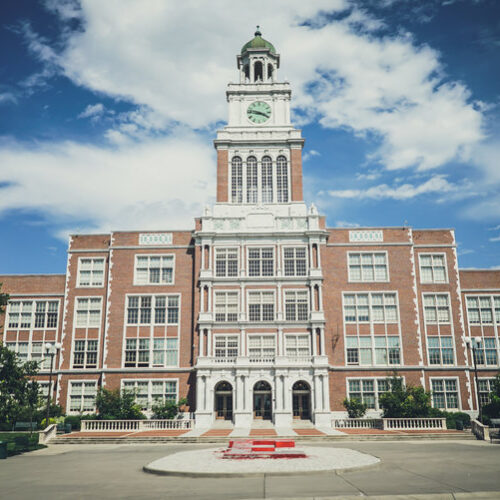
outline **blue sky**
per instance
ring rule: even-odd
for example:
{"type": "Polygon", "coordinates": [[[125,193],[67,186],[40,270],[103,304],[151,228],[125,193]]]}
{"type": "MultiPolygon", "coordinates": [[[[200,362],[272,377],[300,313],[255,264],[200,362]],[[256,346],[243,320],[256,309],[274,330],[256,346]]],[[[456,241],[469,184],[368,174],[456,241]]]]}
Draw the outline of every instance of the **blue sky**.
{"type": "Polygon", "coordinates": [[[329,226],[401,226],[406,222],[416,228],[455,227],[460,267],[500,267],[500,3],[495,0],[303,0],[238,2],[222,0],[211,2],[156,0],[19,0],[0,4],[0,200],[1,244],[0,273],[64,273],[68,233],[133,229],[188,229],[215,193],[215,157],[211,141],[226,119],[225,84],[237,78],[235,55],[252,36],[256,23],[281,54],[280,78],[288,78],[293,88],[293,116],[307,141],[304,152],[305,196],[326,214],[329,226]]]}

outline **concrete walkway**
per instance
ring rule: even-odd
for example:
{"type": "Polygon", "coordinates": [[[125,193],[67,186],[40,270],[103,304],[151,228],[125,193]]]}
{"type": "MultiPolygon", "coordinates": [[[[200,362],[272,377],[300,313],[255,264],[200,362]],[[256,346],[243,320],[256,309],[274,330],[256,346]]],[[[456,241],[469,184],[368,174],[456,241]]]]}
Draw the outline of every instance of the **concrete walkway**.
{"type": "Polygon", "coordinates": [[[327,443],[314,442],[313,446],[322,446],[353,449],[379,457],[382,462],[373,468],[342,473],[314,474],[303,476],[221,479],[197,479],[153,476],[142,471],[144,465],[175,452],[213,447],[213,445],[173,444],[137,445],[59,445],[0,461],[1,498],[16,500],[35,498],[39,500],[73,500],[77,498],[122,499],[239,500],[270,498],[341,498],[348,499],[363,496],[400,495],[390,500],[409,498],[424,500],[436,499],[443,500],[470,498],[500,498],[500,446],[477,441],[358,441],[327,443]],[[472,491],[489,493],[472,495],[472,491]]]}

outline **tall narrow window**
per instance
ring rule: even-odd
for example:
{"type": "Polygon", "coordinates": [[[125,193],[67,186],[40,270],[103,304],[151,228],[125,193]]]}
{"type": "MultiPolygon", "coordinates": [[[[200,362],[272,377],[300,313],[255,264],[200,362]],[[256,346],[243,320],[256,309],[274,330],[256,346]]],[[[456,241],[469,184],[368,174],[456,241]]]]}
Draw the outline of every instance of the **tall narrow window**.
{"type": "Polygon", "coordinates": [[[240,157],[236,156],[232,158],[231,171],[231,185],[232,203],[242,203],[243,199],[243,192],[242,179],[243,181],[242,172],[242,161],[240,157]]]}
{"type": "Polygon", "coordinates": [[[288,169],[287,160],[285,156],[281,155],[277,157],[277,189],[278,203],[284,203],[288,202],[289,195],[288,194],[288,169]]]}
{"type": "Polygon", "coordinates": [[[272,160],[269,156],[265,156],[262,158],[261,171],[262,193],[262,203],[273,203],[273,185],[272,164],[272,160]]]}
{"type": "Polygon", "coordinates": [[[246,168],[247,196],[247,203],[257,203],[258,199],[258,187],[257,164],[257,159],[253,156],[247,157],[246,168]]]}

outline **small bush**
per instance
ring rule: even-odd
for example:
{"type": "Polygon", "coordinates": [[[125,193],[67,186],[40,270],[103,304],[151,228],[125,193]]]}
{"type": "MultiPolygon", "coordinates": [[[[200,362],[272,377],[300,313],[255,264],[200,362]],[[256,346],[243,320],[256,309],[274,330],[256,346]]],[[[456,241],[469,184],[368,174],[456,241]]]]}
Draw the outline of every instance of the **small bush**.
{"type": "Polygon", "coordinates": [[[343,400],[343,404],[346,409],[348,413],[349,418],[360,418],[364,416],[367,410],[367,405],[357,398],[350,399],[346,398],[343,400]]]}
{"type": "Polygon", "coordinates": [[[64,424],[70,424],[72,430],[76,430],[79,431],[81,427],[81,424],[82,416],[78,415],[68,415],[70,416],[66,416],[64,420],[64,424]]]}
{"type": "Polygon", "coordinates": [[[45,418],[41,421],[40,425],[40,429],[42,429],[42,430],[49,426],[53,424],[56,424],[56,419],[54,418],[49,418],[48,426],[46,423],[46,418],[45,418]]]}
{"type": "Polygon", "coordinates": [[[445,416],[446,416],[446,424],[448,429],[453,429],[462,430],[465,428],[469,428],[470,426],[471,419],[469,415],[463,412],[447,412],[445,416]]]}
{"type": "Polygon", "coordinates": [[[178,401],[177,403],[172,401],[167,401],[164,403],[160,402],[157,404],[153,405],[152,409],[153,415],[153,419],[172,419],[176,417],[179,412],[180,407],[186,404],[187,400],[184,398],[178,401]]]}

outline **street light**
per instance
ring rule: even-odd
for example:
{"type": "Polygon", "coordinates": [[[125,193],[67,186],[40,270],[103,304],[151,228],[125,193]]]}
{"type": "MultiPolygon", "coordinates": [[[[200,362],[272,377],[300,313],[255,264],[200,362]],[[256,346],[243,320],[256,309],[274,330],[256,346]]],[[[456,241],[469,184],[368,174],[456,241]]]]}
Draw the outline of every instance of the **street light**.
{"type": "Polygon", "coordinates": [[[483,424],[482,417],[482,405],[481,400],[479,394],[479,389],[477,369],[476,360],[476,349],[479,348],[482,342],[482,337],[477,336],[473,338],[467,336],[465,339],[466,344],[471,348],[472,352],[473,363],[475,378],[476,391],[475,391],[478,404],[479,416],[479,421],[483,424]]]}
{"type": "Polygon", "coordinates": [[[58,342],[54,344],[49,343],[45,344],[45,349],[47,353],[50,357],[50,367],[49,382],[47,398],[46,421],[46,426],[48,426],[49,422],[50,409],[51,399],[52,394],[51,393],[51,388],[53,368],[53,360],[54,356],[57,352],[62,346],[62,344],[58,342]]]}

